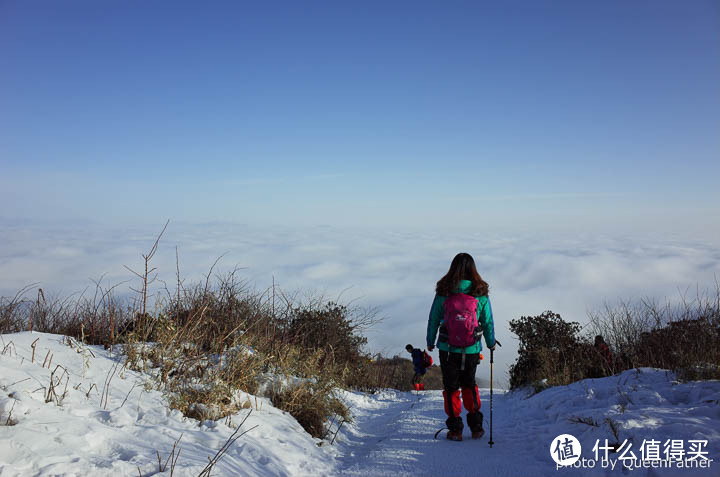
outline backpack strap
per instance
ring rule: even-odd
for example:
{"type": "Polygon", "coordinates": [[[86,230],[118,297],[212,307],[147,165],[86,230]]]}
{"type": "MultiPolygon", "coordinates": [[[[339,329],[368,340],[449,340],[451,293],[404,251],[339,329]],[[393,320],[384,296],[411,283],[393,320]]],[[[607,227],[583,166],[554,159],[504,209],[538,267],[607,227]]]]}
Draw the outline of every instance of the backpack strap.
{"type": "Polygon", "coordinates": [[[444,324],[440,326],[439,333],[438,341],[447,343],[449,340],[449,335],[447,329],[447,328],[444,324]]]}
{"type": "MultiPolygon", "coordinates": [[[[482,337],[483,333],[482,324],[481,326],[480,320],[478,317],[478,325],[474,333],[474,338],[476,342],[476,343],[480,341],[482,337]]],[[[485,302],[478,310],[478,315],[482,315],[484,312],[485,307],[487,306],[487,302],[485,302]]]]}
{"type": "MultiPolygon", "coordinates": [[[[474,332],[474,336],[475,342],[479,341],[481,335],[478,333],[482,333],[482,330],[478,319],[478,325],[474,332]]],[[[463,348],[461,360],[461,365],[460,370],[463,371],[465,370],[466,354],[466,348],[463,348]]],[[[480,313],[484,309],[484,305],[483,304],[483,308],[479,309],[476,313],[480,313]]]]}

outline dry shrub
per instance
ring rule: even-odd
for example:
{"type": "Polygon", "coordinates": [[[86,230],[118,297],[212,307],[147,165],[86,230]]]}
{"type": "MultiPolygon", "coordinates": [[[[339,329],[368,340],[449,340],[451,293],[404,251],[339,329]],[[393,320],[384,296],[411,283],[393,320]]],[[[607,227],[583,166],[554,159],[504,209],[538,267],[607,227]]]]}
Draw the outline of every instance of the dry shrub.
{"type": "Polygon", "coordinates": [[[230,355],[225,365],[221,367],[217,375],[217,379],[227,384],[230,388],[242,390],[251,394],[255,394],[258,390],[258,378],[265,370],[268,357],[240,351],[230,355]]]}
{"type": "Polygon", "coordinates": [[[125,301],[114,296],[114,287],[104,288],[99,281],[95,281],[95,290],[92,296],[82,294],[78,296],[56,297],[45,293],[42,289],[29,286],[22,289],[11,298],[0,297],[0,333],[9,333],[30,330],[71,336],[88,344],[113,345],[116,341],[118,331],[133,319],[132,307],[125,301]],[[32,298],[26,296],[32,292],[37,295],[32,298]]]}
{"type": "Polygon", "coordinates": [[[356,326],[351,321],[354,311],[333,302],[326,303],[314,302],[296,307],[289,301],[273,306],[264,297],[237,281],[234,272],[216,282],[189,288],[177,298],[170,299],[157,318],[150,316],[145,319],[145,329],[156,341],[151,345],[141,342],[138,332],[132,331],[127,336],[132,345],[127,348],[128,359],[157,369],[161,387],[169,394],[171,406],[180,410],[190,418],[215,419],[237,412],[237,405],[229,398],[236,389],[250,393],[265,392],[257,387],[260,381],[277,381],[301,379],[307,384],[288,387],[276,386],[269,390],[269,396],[275,405],[289,412],[313,435],[320,436],[328,419],[337,413],[347,420],[347,409],[334,395],[334,388],[347,385],[347,379],[362,355],[360,348],[364,343],[364,338],[355,334],[356,326]]]}
{"type": "MultiPolygon", "coordinates": [[[[386,358],[378,354],[373,358],[368,358],[354,368],[354,373],[347,378],[347,383],[351,388],[365,392],[376,392],[382,389],[395,389],[403,391],[412,391],[412,379],[414,375],[414,367],[411,360],[397,355],[391,358],[386,358]]],[[[423,381],[427,390],[443,390],[441,369],[437,364],[428,369],[423,381]]]]}
{"type": "Polygon", "coordinates": [[[0,334],[19,332],[28,329],[28,301],[25,297],[26,293],[33,288],[32,284],[21,289],[12,297],[0,297],[0,334]]]}
{"type": "Polygon", "coordinates": [[[211,383],[203,382],[200,386],[196,387],[190,386],[183,386],[181,390],[174,392],[169,395],[169,404],[171,408],[180,410],[185,416],[202,421],[205,420],[217,420],[237,412],[241,407],[232,401],[232,388],[223,383],[211,383]]]}
{"type": "Polygon", "coordinates": [[[354,389],[366,392],[375,392],[382,389],[388,388],[392,388],[406,391],[411,389],[411,379],[414,373],[413,369],[412,362],[406,359],[396,356],[392,358],[385,358],[381,356],[377,356],[373,359],[367,358],[357,364],[352,373],[348,374],[347,379],[348,385],[354,389]]]}
{"type": "Polygon", "coordinates": [[[430,368],[428,368],[424,380],[425,390],[443,390],[442,373],[439,365],[434,365],[430,368]]]}
{"type": "Polygon", "coordinates": [[[295,344],[304,350],[314,351],[321,348],[331,350],[330,357],[337,363],[345,364],[354,362],[363,355],[362,350],[368,339],[356,332],[360,325],[353,319],[352,312],[349,307],[330,302],[319,306],[309,305],[294,308],[284,325],[288,334],[295,337],[295,344]]]}
{"type": "Polygon", "coordinates": [[[350,422],[351,418],[348,408],[334,394],[335,387],[328,383],[314,382],[309,380],[303,383],[281,388],[277,390],[273,390],[270,397],[274,406],[291,414],[306,431],[314,437],[319,438],[325,437],[327,432],[327,424],[329,416],[339,416],[344,422],[350,422]]]}
{"type": "Polygon", "coordinates": [[[660,304],[653,300],[645,299],[638,302],[622,302],[615,307],[607,306],[599,312],[591,313],[591,324],[593,331],[606,337],[615,357],[613,364],[616,372],[641,366],[654,367],[674,370],[683,379],[720,379],[720,286],[713,292],[698,292],[692,300],[682,296],[679,304],[660,304]]]}
{"type": "Polygon", "coordinates": [[[274,406],[291,414],[306,431],[314,437],[322,437],[326,435],[328,421],[334,416],[338,416],[345,421],[351,421],[348,408],[337,398],[335,393],[339,386],[343,386],[346,379],[346,369],[334,361],[335,357],[331,350],[318,349],[311,351],[299,346],[294,345],[287,348],[277,360],[272,362],[270,378],[276,381],[269,391],[269,396],[274,406]],[[282,383],[282,376],[295,376],[296,383],[288,385],[282,383]]]}
{"type": "Polygon", "coordinates": [[[235,344],[239,333],[244,333],[251,329],[258,332],[265,331],[266,326],[271,326],[275,318],[260,294],[249,288],[246,283],[237,277],[237,269],[218,279],[214,285],[209,281],[186,288],[182,288],[181,293],[169,299],[164,311],[175,325],[177,332],[175,339],[189,340],[205,351],[218,353],[235,344]]]}

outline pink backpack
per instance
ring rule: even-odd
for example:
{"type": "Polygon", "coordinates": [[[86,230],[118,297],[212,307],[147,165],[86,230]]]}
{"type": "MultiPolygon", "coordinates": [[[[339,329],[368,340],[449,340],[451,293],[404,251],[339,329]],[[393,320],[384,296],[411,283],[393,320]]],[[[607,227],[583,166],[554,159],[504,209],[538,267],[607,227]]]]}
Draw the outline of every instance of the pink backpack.
{"type": "Polygon", "coordinates": [[[448,342],[451,346],[458,347],[467,347],[476,343],[477,339],[475,333],[478,327],[477,314],[477,298],[472,296],[461,293],[457,293],[449,296],[444,303],[445,314],[444,319],[444,324],[448,333],[448,342]]]}

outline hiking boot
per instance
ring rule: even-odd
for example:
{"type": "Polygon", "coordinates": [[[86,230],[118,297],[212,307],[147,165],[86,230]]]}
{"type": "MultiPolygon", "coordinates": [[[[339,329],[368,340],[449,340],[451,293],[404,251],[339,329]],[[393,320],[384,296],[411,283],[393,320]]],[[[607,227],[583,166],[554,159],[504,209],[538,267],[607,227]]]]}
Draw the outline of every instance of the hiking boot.
{"type": "Polygon", "coordinates": [[[462,432],[463,431],[460,430],[456,431],[449,431],[446,436],[448,440],[458,441],[462,441],[462,432]]]}
{"type": "Polygon", "coordinates": [[[478,439],[482,437],[485,432],[482,426],[483,422],[483,416],[482,412],[478,411],[472,413],[468,413],[467,418],[468,426],[470,427],[472,439],[478,439]]]}

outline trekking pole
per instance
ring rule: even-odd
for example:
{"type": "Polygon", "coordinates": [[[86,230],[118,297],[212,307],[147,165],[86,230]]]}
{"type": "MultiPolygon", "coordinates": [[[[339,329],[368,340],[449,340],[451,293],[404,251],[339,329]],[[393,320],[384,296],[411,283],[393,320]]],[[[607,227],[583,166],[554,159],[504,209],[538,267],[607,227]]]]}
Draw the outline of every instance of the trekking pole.
{"type": "MultiPolygon", "coordinates": [[[[489,444],[492,449],[494,443],[493,438],[493,375],[494,353],[494,349],[491,349],[490,362],[490,415],[490,437],[489,444]]],[[[497,346],[502,346],[499,341],[496,340],[495,342],[497,346]]]]}

